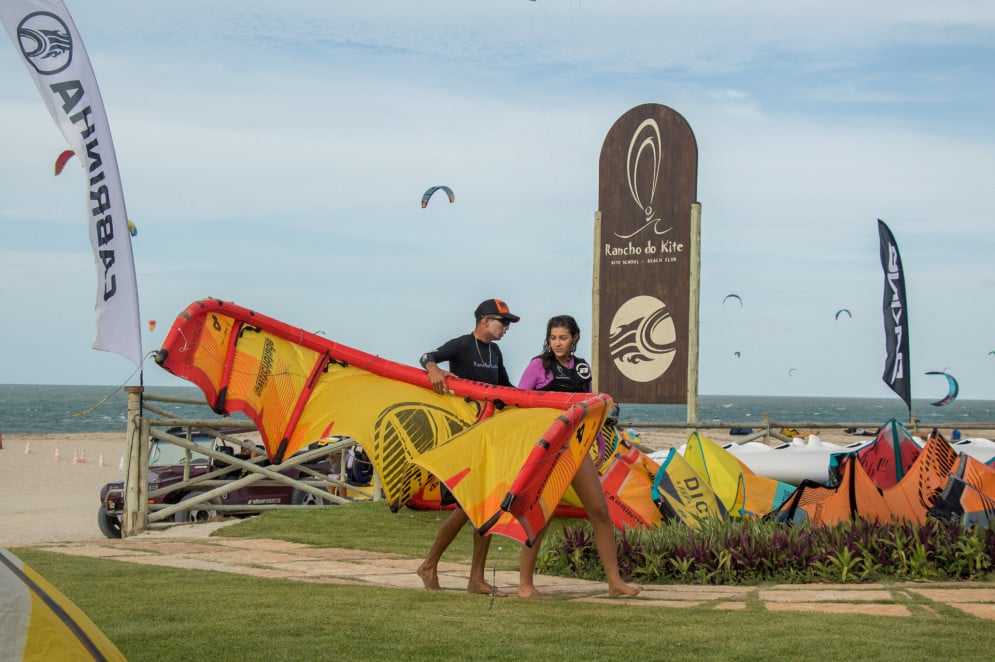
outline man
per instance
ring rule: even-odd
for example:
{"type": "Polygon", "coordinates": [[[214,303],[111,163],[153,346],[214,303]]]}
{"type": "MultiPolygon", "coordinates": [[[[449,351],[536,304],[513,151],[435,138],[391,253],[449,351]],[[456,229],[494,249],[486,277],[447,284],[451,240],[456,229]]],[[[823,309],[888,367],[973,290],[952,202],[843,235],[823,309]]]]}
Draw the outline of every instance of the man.
{"type": "MultiPolygon", "coordinates": [[[[507,304],[499,299],[487,299],[475,309],[475,326],[472,332],[449,340],[437,349],[423,354],[419,362],[427,371],[433,390],[441,395],[447,392],[446,378],[451,376],[503,386],[512,386],[505,367],[500,349],[495,342],[503,337],[511,324],[519,321],[520,317],[512,314],[507,304]],[[448,362],[449,370],[442,369],[438,364],[448,362]]],[[[469,519],[457,502],[456,507],[440,527],[430,552],[417,571],[427,590],[440,589],[437,567],[442,555],[469,519]]],[[[474,532],[471,568],[467,592],[503,595],[486,582],[484,575],[486,558],[491,538],[474,532]]],[[[447,505],[455,502],[448,490],[442,485],[442,504],[447,505]]]]}

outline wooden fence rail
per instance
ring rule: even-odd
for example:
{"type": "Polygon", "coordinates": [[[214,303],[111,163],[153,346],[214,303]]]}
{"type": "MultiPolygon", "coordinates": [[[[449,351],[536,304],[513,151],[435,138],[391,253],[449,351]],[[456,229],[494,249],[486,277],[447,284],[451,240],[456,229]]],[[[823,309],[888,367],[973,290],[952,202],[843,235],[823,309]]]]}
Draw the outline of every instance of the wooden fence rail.
{"type": "Polygon", "coordinates": [[[355,439],[343,437],[286,458],[281,464],[262,466],[269,460],[252,441],[232,436],[233,432],[253,432],[257,429],[252,422],[218,417],[190,419],[177,418],[175,414],[149,403],[157,402],[208,406],[203,400],[154,395],[145,392],[143,387],[126,387],[128,402],[126,472],[121,529],[124,538],[148,529],[175,526],[177,513],[198,510],[250,514],[264,511],[343,504],[353,499],[338,494],[350,494],[357,498],[376,500],[382,499],[379,478],[375,473],[372,487],[363,488],[345,482],[345,452],[358,444],[355,439]],[[307,506],[274,504],[230,505],[211,502],[237,489],[257,485],[281,485],[314,497],[317,504],[307,506]],[[184,449],[184,474],[180,482],[149,490],[149,456],[153,439],[172,444],[184,449]],[[206,434],[225,446],[241,448],[249,460],[192,442],[193,431],[206,434]],[[339,476],[323,474],[303,464],[327,458],[338,458],[339,476]],[[216,468],[198,476],[189,476],[193,453],[213,461],[216,468]],[[176,503],[149,504],[150,499],[164,496],[179,491],[187,492],[187,497],[176,503]],[[187,438],[169,433],[168,428],[185,428],[187,438]],[[301,473],[297,479],[280,473],[292,467],[301,473]],[[243,474],[234,480],[220,480],[234,470],[243,474]]]}

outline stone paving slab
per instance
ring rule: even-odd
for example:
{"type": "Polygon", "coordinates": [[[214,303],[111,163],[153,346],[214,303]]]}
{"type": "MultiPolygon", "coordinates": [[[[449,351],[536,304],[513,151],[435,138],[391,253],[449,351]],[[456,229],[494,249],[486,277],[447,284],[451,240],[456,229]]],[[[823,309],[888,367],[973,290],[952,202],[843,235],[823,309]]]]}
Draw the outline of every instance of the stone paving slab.
{"type": "Polygon", "coordinates": [[[211,542],[215,542],[220,546],[235,547],[241,549],[293,552],[312,550],[316,548],[306,544],[272,539],[248,539],[222,538],[211,538],[211,542]]]}
{"type": "Polygon", "coordinates": [[[608,597],[607,594],[601,596],[576,598],[572,602],[594,603],[601,604],[621,604],[639,607],[645,607],[649,606],[658,607],[683,608],[698,607],[707,603],[700,601],[655,600],[643,598],[641,595],[634,598],[617,599],[608,597]]]}
{"type": "Polygon", "coordinates": [[[124,560],[124,557],[132,557],[142,555],[153,555],[147,552],[138,552],[134,550],[122,547],[112,547],[104,545],[88,544],[77,544],[75,545],[45,546],[39,548],[43,551],[68,555],[81,556],[97,558],[106,558],[118,560],[124,560]]]}
{"type": "Polygon", "coordinates": [[[720,587],[676,585],[666,586],[645,586],[639,597],[645,599],[658,599],[678,601],[708,601],[737,599],[742,601],[749,594],[755,591],[755,587],[720,587]]]}
{"type": "MultiPolygon", "coordinates": [[[[201,558],[207,560],[225,564],[242,565],[275,565],[294,563],[301,563],[301,555],[284,551],[260,550],[242,550],[229,548],[225,549],[212,548],[197,555],[201,558]]],[[[318,563],[323,561],[314,561],[318,563]]]]}
{"type": "Polygon", "coordinates": [[[121,547],[130,549],[162,554],[196,554],[225,553],[226,549],[218,546],[199,542],[193,542],[179,541],[175,542],[165,541],[155,543],[145,542],[140,542],[132,544],[123,544],[121,547]]]}
{"type": "Polygon", "coordinates": [[[974,603],[995,603],[995,590],[991,589],[971,588],[956,589],[936,588],[907,588],[908,592],[919,595],[933,601],[943,602],[974,603]]]}
{"type": "Polygon", "coordinates": [[[372,574],[379,570],[379,566],[372,564],[366,564],[332,561],[324,560],[320,561],[299,560],[295,561],[281,562],[272,564],[275,568],[297,573],[303,576],[324,576],[353,577],[372,574]]]}
{"type": "Polygon", "coordinates": [[[312,558],[320,558],[332,560],[348,561],[352,560],[359,561],[376,561],[382,563],[387,563],[391,561],[419,563],[419,561],[407,558],[397,554],[348,549],[332,548],[318,548],[310,547],[299,551],[299,553],[312,558]]]}
{"type": "Polygon", "coordinates": [[[855,602],[891,602],[893,599],[890,591],[883,590],[829,589],[824,588],[817,590],[781,590],[765,589],[759,590],[759,598],[765,602],[855,602]]]}
{"type": "MultiPolygon", "coordinates": [[[[779,584],[768,587],[770,590],[787,591],[813,591],[827,589],[827,584],[823,583],[807,583],[805,584],[779,584]]],[[[832,590],[843,591],[851,590],[854,591],[861,591],[871,589],[883,589],[887,588],[884,584],[876,583],[868,583],[866,584],[860,584],[842,585],[836,584],[832,585],[832,590]]]]}
{"type": "Polygon", "coordinates": [[[849,602],[765,602],[765,607],[768,611],[797,613],[802,612],[832,613],[839,614],[859,614],[871,616],[912,616],[907,606],[898,604],[856,604],[849,602]]]}
{"type": "Polygon", "coordinates": [[[950,602],[948,605],[976,617],[991,620],[995,620],[995,604],[962,603],[950,602]]]}

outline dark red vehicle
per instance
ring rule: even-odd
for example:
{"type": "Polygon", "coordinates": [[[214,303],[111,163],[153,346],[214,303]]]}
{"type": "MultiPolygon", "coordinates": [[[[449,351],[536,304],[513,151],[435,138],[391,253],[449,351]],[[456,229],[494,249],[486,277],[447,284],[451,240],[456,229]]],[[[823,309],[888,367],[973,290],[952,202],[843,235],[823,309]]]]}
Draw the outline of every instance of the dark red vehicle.
{"type": "MultiPolygon", "coordinates": [[[[148,474],[149,504],[177,504],[215,488],[216,484],[209,486],[196,485],[157,495],[164,488],[185,481],[184,473],[189,465],[187,480],[225,467],[219,460],[191,451],[187,465],[187,452],[183,447],[154,438],[151,442],[148,474]]],[[[246,510],[224,511],[224,515],[243,516],[259,513],[259,505],[318,505],[319,499],[307,492],[270,480],[265,479],[236,489],[190,510],[176,512],[174,522],[206,521],[221,512],[214,510],[209,505],[245,506],[246,510]]],[[[100,491],[100,506],[98,512],[98,524],[102,533],[109,538],[121,538],[121,515],[124,503],[124,480],[104,484],[100,491]]],[[[242,448],[235,448],[208,434],[195,431],[187,438],[185,429],[169,428],[168,433],[188,439],[197,445],[247,459],[247,455],[242,448]]],[[[339,478],[340,472],[339,452],[302,465],[324,476],[339,478]]],[[[234,481],[246,475],[246,470],[234,466],[231,471],[215,480],[234,481]]],[[[290,467],[280,473],[291,478],[307,478],[308,474],[297,467],[290,467]]],[[[317,442],[302,452],[313,449],[323,442],[317,442]]]]}

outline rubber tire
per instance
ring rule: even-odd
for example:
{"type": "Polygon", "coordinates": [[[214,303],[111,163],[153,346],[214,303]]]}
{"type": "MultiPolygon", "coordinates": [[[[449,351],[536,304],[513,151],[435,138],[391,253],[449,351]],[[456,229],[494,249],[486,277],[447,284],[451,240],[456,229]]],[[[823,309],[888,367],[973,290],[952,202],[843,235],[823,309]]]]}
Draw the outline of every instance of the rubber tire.
{"type": "MultiPolygon", "coordinates": [[[[336,505],[331,501],[326,501],[322,499],[319,499],[311,494],[302,490],[293,489],[290,496],[291,505],[305,505],[309,506],[328,505],[336,505]]],[[[314,486],[318,487],[319,483],[314,486]]]]}
{"type": "MultiPolygon", "coordinates": [[[[217,505],[218,501],[213,499],[209,501],[201,503],[198,510],[192,510],[180,511],[174,514],[174,522],[183,523],[202,523],[218,517],[219,512],[214,510],[209,509],[208,504],[212,504],[217,505]]],[[[179,502],[180,503],[190,500],[202,494],[202,492],[190,492],[182,497],[179,502]]]]}
{"type": "Polygon", "coordinates": [[[107,538],[114,539],[120,539],[122,536],[121,524],[117,517],[107,515],[103,507],[98,507],[98,525],[101,531],[107,538]]]}

